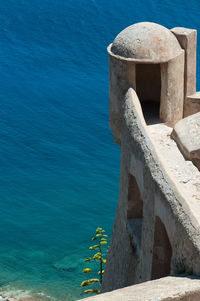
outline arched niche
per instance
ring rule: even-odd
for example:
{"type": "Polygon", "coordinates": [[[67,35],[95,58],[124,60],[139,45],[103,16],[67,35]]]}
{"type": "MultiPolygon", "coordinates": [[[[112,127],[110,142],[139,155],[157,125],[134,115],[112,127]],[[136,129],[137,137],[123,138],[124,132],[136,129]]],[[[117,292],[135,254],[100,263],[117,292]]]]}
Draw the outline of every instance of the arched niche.
{"type": "Polygon", "coordinates": [[[127,214],[127,218],[130,219],[141,219],[143,216],[143,201],[141,197],[140,191],[136,180],[134,176],[130,174],[129,175],[128,194],[128,199],[127,214]]]}
{"type": "Polygon", "coordinates": [[[163,277],[164,277],[170,274],[170,267],[171,263],[172,249],[166,230],[164,225],[161,220],[157,215],[155,220],[154,237],[153,253],[152,260],[152,268],[151,279],[157,279],[163,277]]]}
{"type": "Polygon", "coordinates": [[[143,216],[143,200],[142,200],[140,191],[136,179],[133,175],[129,174],[128,188],[127,209],[127,222],[128,232],[130,236],[132,246],[137,252],[138,253],[141,247],[142,224],[143,216]]]}
{"type": "Polygon", "coordinates": [[[136,92],[140,100],[144,116],[145,119],[147,124],[151,124],[160,122],[160,111],[161,89],[161,69],[160,64],[136,64],[136,92]]]}

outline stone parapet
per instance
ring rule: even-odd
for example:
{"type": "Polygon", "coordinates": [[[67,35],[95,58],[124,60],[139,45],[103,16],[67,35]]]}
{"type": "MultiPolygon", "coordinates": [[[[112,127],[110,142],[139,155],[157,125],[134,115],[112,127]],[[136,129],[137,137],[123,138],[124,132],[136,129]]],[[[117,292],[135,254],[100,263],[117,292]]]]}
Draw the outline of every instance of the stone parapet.
{"type": "Polygon", "coordinates": [[[102,294],[92,297],[84,299],[86,301],[147,301],[169,301],[173,300],[180,301],[200,301],[200,279],[191,277],[165,277],[160,279],[151,281],[145,282],[141,284],[135,285],[120,289],[110,292],[102,294]]]}
{"type": "Polygon", "coordinates": [[[186,117],[196,113],[200,112],[200,92],[197,92],[194,94],[186,97],[184,105],[184,117],[186,117]]]}
{"type": "Polygon", "coordinates": [[[200,171],[200,112],[195,114],[194,114],[187,117],[179,121],[175,126],[173,130],[172,135],[173,138],[176,142],[184,156],[189,160],[191,160],[197,167],[200,171]]]}

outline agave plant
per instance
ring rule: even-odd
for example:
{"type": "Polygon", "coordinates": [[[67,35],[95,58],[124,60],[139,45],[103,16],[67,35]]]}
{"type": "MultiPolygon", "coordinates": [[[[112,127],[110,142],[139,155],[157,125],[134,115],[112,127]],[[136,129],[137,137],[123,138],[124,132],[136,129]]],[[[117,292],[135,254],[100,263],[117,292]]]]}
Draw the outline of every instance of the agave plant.
{"type": "MultiPolygon", "coordinates": [[[[93,242],[94,240],[96,244],[89,247],[89,250],[93,251],[97,251],[93,256],[85,258],[84,262],[92,262],[94,261],[98,263],[99,265],[98,278],[90,279],[86,280],[81,283],[81,286],[85,286],[98,282],[101,286],[104,271],[104,267],[106,262],[106,258],[103,258],[103,249],[106,244],[107,246],[107,237],[109,237],[105,234],[105,230],[101,229],[103,228],[98,227],[96,230],[95,236],[92,239],[93,242]]],[[[85,293],[96,293],[96,294],[100,293],[100,289],[95,288],[93,289],[88,289],[83,292],[85,293]]],[[[83,269],[83,271],[82,272],[86,274],[91,272],[92,270],[93,269],[86,267],[88,268],[83,269]]]]}

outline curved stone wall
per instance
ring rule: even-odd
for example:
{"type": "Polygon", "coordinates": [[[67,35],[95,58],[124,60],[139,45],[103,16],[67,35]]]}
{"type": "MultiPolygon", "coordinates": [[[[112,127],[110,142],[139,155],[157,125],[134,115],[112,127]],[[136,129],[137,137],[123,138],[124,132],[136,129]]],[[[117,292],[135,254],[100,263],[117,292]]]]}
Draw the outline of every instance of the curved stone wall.
{"type": "MultiPolygon", "coordinates": [[[[125,96],[125,100],[123,110],[123,121],[121,147],[121,159],[119,200],[108,258],[102,289],[108,291],[129,285],[149,280],[156,277],[156,270],[154,257],[160,255],[160,266],[165,264],[165,256],[164,251],[166,242],[159,242],[159,237],[156,238],[155,223],[157,217],[163,224],[173,253],[167,263],[170,267],[169,274],[173,275],[179,273],[191,273],[196,275],[200,275],[200,225],[193,213],[193,209],[174,178],[168,171],[166,163],[158,151],[154,142],[151,137],[144,119],[139,101],[137,95],[133,89],[130,87],[125,96]],[[134,176],[138,185],[143,202],[143,214],[141,226],[136,232],[130,233],[129,220],[127,217],[129,184],[129,175],[134,176]],[[156,247],[160,252],[155,253],[156,247]],[[154,269],[154,276],[151,274],[154,269]],[[138,237],[141,237],[140,242],[138,237]]],[[[166,276],[166,274],[160,275],[159,272],[157,278],[166,276]]],[[[139,221],[133,221],[135,224],[139,221]]]]}

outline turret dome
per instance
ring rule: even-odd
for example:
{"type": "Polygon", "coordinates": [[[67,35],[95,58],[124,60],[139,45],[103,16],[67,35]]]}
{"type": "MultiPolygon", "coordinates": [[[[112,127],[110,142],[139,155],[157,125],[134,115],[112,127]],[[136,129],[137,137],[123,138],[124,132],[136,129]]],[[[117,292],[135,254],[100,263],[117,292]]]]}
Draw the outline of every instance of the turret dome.
{"type": "Polygon", "coordinates": [[[153,63],[157,63],[166,62],[179,55],[182,50],[180,45],[177,39],[173,33],[168,29],[158,24],[150,22],[140,22],[142,23],[137,23],[128,27],[119,33],[109,49],[110,53],[115,55],[124,58],[153,63]]]}

